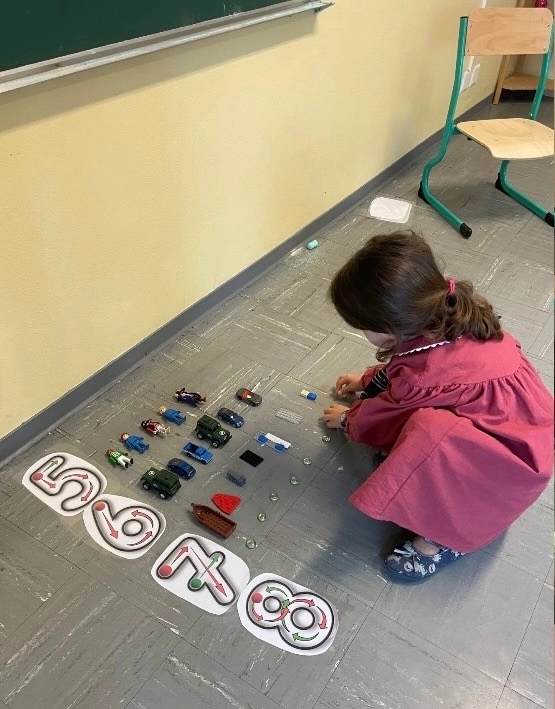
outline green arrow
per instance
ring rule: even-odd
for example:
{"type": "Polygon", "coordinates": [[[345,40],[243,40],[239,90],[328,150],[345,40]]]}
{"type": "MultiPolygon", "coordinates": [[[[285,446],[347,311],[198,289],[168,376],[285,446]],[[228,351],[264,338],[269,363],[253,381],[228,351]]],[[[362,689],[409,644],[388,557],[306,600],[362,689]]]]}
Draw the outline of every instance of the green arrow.
{"type": "Polygon", "coordinates": [[[58,465],[61,459],[59,457],[55,457],[57,458],[52,459],[49,463],[44,469],[44,473],[45,472],[50,468],[55,465],[58,465]]]}
{"type": "Polygon", "coordinates": [[[281,589],[276,587],[271,587],[269,586],[265,588],[266,592],[270,593],[273,591],[278,591],[282,593],[284,593],[285,592],[281,589]]]}
{"type": "Polygon", "coordinates": [[[290,599],[286,599],[281,602],[281,609],[286,608],[290,605],[292,601],[290,599]]]}
{"type": "Polygon", "coordinates": [[[317,637],[317,634],[309,638],[306,638],[301,636],[297,633],[295,632],[292,636],[294,640],[303,641],[309,641],[317,637]]]}

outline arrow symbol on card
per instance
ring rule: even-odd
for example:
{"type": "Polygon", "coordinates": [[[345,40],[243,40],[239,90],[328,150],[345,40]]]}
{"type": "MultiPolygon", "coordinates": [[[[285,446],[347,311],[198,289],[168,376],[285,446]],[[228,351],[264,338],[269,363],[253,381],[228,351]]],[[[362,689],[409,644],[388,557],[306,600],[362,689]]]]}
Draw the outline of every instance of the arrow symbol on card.
{"type": "Polygon", "coordinates": [[[327,618],[324,612],[321,608],[317,607],[320,611],[322,615],[322,619],[321,623],[318,624],[321,629],[323,629],[327,628],[327,618]]]}
{"type": "Polygon", "coordinates": [[[135,543],[131,544],[128,545],[130,546],[134,546],[139,545],[146,541],[148,539],[153,536],[153,532],[151,531],[147,531],[142,539],[135,543]]]}
{"type": "Polygon", "coordinates": [[[51,467],[53,467],[57,465],[61,462],[61,459],[57,457],[53,459],[52,459],[44,469],[43,473],[44,472],[48,471],[51,467]]]}
{"type": "MultiPolygon", "coordinates": [[[[214,583],[214,585],[220,593],[225,596],[227,595],[224,587],[222,583],[218,581],[214,575],[210,572],[208,567],[204,564],[194,549],[193,548],[193,552],[203,567],[214,583]]],[[[210,565],[211,567],[214,562],[213,559],[210,565]]]]}
{"type": "Polygon", "coordinates": [[[150,516],[139,510],[135,510],[131,512],[132,517],[136,517],[140,516],[146,518],[151,524],[152,525],[154,524],[153,520],[150,516]]]}
{"type": "Polygon", "coordinates": [[[251,612],[259,621],[263,620],[263,616],[256,613],[256,612],[254,609],[254,603],[252,603],[251,608],[251,612]]]}
{"type": "Polygon", "coordinates": [[[173,561],[170,563],[175,564],[180,557],[188,552],[188,546],[185,546],[181,547],[177,555],[173,560],[173,561]]]}
{"type": "Polygon", "coordinates": [[[293,632],[292,638],[297,641],[309,641],[317,637],[317,635],[312,636],[307,638],[308,637],[304,637],[300,636],[296,631],[294,634],[293,632]]]}
{"type": "Polygon", "coordinates": [[[112,525],[104,513],[102,513],[103,516],[106,522],[106,523],[110,530],[110,536],[115,537],[113,538],[117,539],[119,535],[119,533],[112,525]]]}
{"type": "Polygon", "coordinates": [[[66,479],[70,477],[74,478],[78,478],[86,480],[89,478],[88,474],[76,473],[70,473],[68,474],[63,476],[62,480],[66,479]]]}
{"type": "Polygon", "coordinates": [[[305,603],[310,607],[314,606],[315,604],[313,600],[306,599],[302,599],[295,599],[295,601],[301,603],[299,602],[305,603]]]}
{"type": "Polygon", "coordinates": [[[92,493],[94,488],[92,482],[89,481],[89,489],[87,493],[83,496],[81,497],[81,501],[87,501],[90,496],[92,493]]]}
{"type": "Polygon", "coordinates": [[[289,614],[289,611],[286,607],[284,610],[283,608],[281,615],[273,620],[276,622],[278,622],[282,620],[289,614]]]}

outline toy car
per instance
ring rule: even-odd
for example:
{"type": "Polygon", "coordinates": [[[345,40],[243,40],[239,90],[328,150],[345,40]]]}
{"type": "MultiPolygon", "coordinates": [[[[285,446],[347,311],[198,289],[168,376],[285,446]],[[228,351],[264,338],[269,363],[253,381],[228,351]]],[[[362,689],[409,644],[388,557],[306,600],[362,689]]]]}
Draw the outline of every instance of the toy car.
{"type": "Polygon", "coordinates": [[[196,460],[202,463],[202,464],[206,464],[212,460],[213,454],[208,451],[203,447],[195,444],[189,441],[183,448],[183,452],[185,453],[187,457],[191,457],[196,460]]]}
{"type": "Polygon", "coordinates": [[[176,391],[175,395],[178,401],[182,402],[187,403],[195,407],[200,405],[206,403],[206,397],[204,397],[200,394],[196,392],[188,392],[184,389],[179,389],[181,390],[176,391]]]}
{"type": "Polygon", "coordinates": [[[244,418],[238,414],[227,408],[220,408],[217,413],[217,417],[221,420],[236,428],[241,428],[244,424],[244,418]]]}
{"type": "Polygon", "coordinates": [[[259,395],[245,388],[240,388],[236,393],[237,398],[244,402],[245,402],[252,406],[259,406],[262,402],[262,397],[259,395]]]}
{"type": "Polygon", "coordinates": [[[144,473],[140,480],[143,489],[148,490],[152,488],[156,489],[160,498],[165,499],[173,496],[181,487],[181,483],[178,476],[168,470],[151,468],[144,473]]]}
{"type": "Polygon", "coordinates": [[[246,477],[230,471],[226,475],[227,479],[239,486],[243,486],[246,482],[246,477]]]}
{"type": "Polygon", "coordinates": [[[199,439],[208,438],[211,442],[213,447],[217,448],[225,445],[232,436],[229,431],[221,427],[218,421],[205,414],[198,420],[195,431],[199,439]]]}
{"type": "Polygon", "coordinates": [[[167,467],[171,472],[185,479],[191,479],[195,475],[196,471],[194,467],[185,461],[178,458],[173,458],[168,462],[167,467]]]}

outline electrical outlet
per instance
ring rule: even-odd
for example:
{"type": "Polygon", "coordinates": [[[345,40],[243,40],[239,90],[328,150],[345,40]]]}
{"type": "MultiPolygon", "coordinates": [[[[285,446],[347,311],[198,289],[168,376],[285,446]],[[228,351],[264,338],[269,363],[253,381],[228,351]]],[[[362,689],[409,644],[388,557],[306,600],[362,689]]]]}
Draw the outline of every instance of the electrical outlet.
{"type": "Polygon", "coordinates": [[[469,86],[471,86],[477,83],[480,71],[480,64],[476,64],[473,68],[471,74],[469,86]]]}
{"type": "Polygon", "coordinates": [[[467,70],[464,71],[462,80],[461,85],[460,92],[467,90],[470,84],[471,72],[471,71],[467,69],[467,70]]]}

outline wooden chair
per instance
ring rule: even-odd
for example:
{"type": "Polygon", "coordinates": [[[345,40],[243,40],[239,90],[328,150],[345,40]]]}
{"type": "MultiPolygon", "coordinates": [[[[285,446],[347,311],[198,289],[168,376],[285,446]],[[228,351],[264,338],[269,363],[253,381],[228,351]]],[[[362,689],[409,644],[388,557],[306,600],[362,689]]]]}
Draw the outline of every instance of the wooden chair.
{"type": "Polygon", "coordinates": [[[429,186],[429,176],[432,168],[444,159],[451,137],[457,133],[461,133],[487,148],[493,156],[502,160],[495,187],[520,203],[550,225],[554,227],[554,212],[545,209],[510,184],[507,179],[509,160],[549,157],[554,155],[554,131],[536,120],[545,88],[548,70],[553,48],[553,16],[547,8],[486,8],[472,10],[467,17],[460,17],[458,46],[454,81],[452,93],[439,151],[424,167],[418,196],[431,206],[466,238],[471,237],[472,229],[431,193],[429,186]],[[515,118],[468,121],[455,124],[454,120],[463,76],[464,55],[516,55],[520,54],[543,54],[543,60],[537,88],[530,110],[528,119],[515,118]]]}

